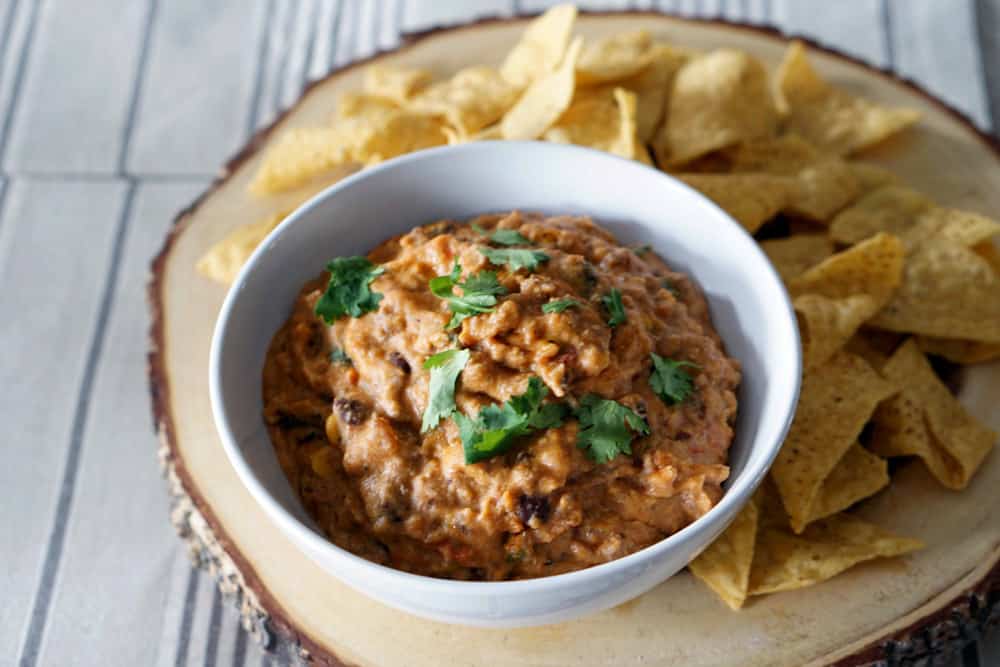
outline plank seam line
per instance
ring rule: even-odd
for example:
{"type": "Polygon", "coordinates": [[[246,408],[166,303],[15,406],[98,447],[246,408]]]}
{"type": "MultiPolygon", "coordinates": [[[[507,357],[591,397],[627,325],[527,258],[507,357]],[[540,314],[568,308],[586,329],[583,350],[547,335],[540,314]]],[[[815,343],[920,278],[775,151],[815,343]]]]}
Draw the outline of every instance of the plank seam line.
{"type": "Polygon", "coordinates": [[[177,651],[175,655],[175,667],[185,667],[196,608],[195,599],[201,572],[200,568],[192,566],[185,591],[184,605],[177,645],[177,651]]]}
{"type": "Polygon", "coordinates": [[[271,33],[269,27],[274,15],[276,0],[267,0],[264,14],[262,18],[257,57],[257,69],[250,101],[247,123],[246,134],[251,135],[256,127],[260,116],[260,109],[263,93],[267,55],[270,49],[271,33]]]}
{"type": "Polygon", "coordinates": [[[310,77],[310,69],[318,31],[320,27],[318,20],[320,15],[319,0],[313,0],[311,3],[311,11],[309,12],[307,21],[312,26],[306,37],[305,50],[303,57],[303,63],[299,86],[299,95],[301,95],[301,91],[309,81],[310,77]]]}
{"type": "Polygon", "coordinates": [[[20,54],[20,58],[15,69],[14,78],[11,90],[11,100],[0,128],[0,163],[2,163],[5,156],[10,131],[20,100],[20,94],[28,61],[34,50],[33,45],[34,36],[38,21],[39,6],[43,3],[39,0],[30,4],[30,12],[22,50],[20,54]]]}
{"type": "Polygon", "coordinates": [[[221,632],[222,612],[222,606],[221,593],[217,582],[213,582],[213,595],[210,614],[208,620],[208,637],[206,645],[205,658],[205,667],[213,667],[217,664],[218,654],[218,645],[221,632]]]}
{"type": "MultiPolygon", "coordinates": [[[[988,117],[992,134],[1000,137],[1000,71],[994,70],[992,75],[988,72],[987,63],[987,38],[989,34],[989,25],[985,25],[986,14],[990,11],[988,0],[973,0],[973,37],[976,41],[977,52],[979,56],[980,72],[988,117]]],[[[996,46],[1000,37],[994,34],[991,44],[1000,55],[1000,46],[996,46]]],[[[997,23],[1000,28],[1000,6],[993,2],[994,10],[997,14],[997,23]]]]}
{"type": "Polygon", "coordinates": [[[885,51],[887,68],[891,71],[895,72],[895,49],[893,39],[893,24],[892,11],[889,0],[881,0],[880,7],[880,19],[882,31],[885,39],[885,51]]]}
{"type": "Polygon", "coordinates": [[[79,388],[73,417],[70,440],[52,526],[43,563],[42,577],[37,587],[19,663],[23,667],[33,667],[36,663],[54,592],[55,579],[61,563],[69,517],[71,512],[84,436],[91,405],[93,384],[103,352],[107,325],[115,295],[128,225],[132,215],[137,187],[135,181],[130,181],[126,190],[123,206],[116,227],[109,267],[103,287],[82,380],[79,388]]]}
{"type": "Polygon", "coordinates": [[[137,119],[139,103],[142,95],[142,90],[150,52],[154,25],[158,12],[158,0],[149,0],[148,7],[143,29],[143,39],[135,69],[132,89],[129,100],[125,124],[123,128],[122,141],[117,161],[118,173],[125,175],[128,155],[137,119]]]}
{"type": "Polygon", "coordinates": [[[11,35],[21,0],[13,0],[10,4],[2,32],[0,32],[0,45],[4,45],[0,52],[0,72],[2,72],[8,55],[11,49],[11,35]]]}
{"type": "Polygon", "coordinates": [[[285,47],[280,56],[276,74],[272,104],[272,108],[276,111],[282,110],[285,106],[283,102],[284,92],[284,81],[288,74],[290,59],[290,53],[294,36],[294,32],[296,13],[296,5],[289,4],[287,7],[287,14],[285,26],[283,26],[282,31],[285,36],[285,47]]]}
{"type": "Polygon", "coordinates": [[[327,66],[329,72],[333,69],[337,61],[337,49],[339,30],[342,19],[344,4],[349,0],[337,0],[335,10],[330,27],[330,46],[327,66]]]}

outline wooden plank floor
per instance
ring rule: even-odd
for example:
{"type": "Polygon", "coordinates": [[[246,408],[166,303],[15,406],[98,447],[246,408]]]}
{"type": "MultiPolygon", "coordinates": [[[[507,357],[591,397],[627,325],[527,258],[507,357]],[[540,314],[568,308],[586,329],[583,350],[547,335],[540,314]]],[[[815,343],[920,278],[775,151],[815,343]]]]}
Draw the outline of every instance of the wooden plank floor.
{"type": "MultiPolygon", "coordinates": [[[[542,10],[553,3],[539,0],[98,0],[84,5],[70,0],[0,0],[0,283],[0,312],[11,313],[0,323],[0,383],[9,388],[0,404],[0,421],[13,426],[7,459],[0,469],[0,522],[7,538],[0,543],[0,665],[267,665],[285,661],[265,655],[253,644],[207,574],[193,568],[168,523],[165,488],[158,474],[144,374],[146,315],[143,284],[149,262],[176,211],[192,200],[220,165],[254,130],[295,99],[305,82],[351,60],[397,44],[401,33],[483,16],[542,10]]],[[[634,8],[776,25],[791,34],[803,34],[913,79],[970,116],[981,128],[996,132],[1000,118],[1000,0],[594,0],[579,3],[588,8],[634,8]]],[[[1000,665],[1000,631],[969,649],[954,665],[1000,665]]]]}

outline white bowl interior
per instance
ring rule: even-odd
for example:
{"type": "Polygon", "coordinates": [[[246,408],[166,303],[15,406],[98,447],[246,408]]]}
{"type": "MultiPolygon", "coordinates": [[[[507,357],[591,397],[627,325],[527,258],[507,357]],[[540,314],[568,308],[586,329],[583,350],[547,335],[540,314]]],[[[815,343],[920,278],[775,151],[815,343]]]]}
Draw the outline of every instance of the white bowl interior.
{"type": "MultiPolygon", "coordinates": [[[[463,219],[479,214],[517,209],[547,213],[589,215],[628,244],[650,244],[673,268],[691,275],[707,295],[713,320],[730,354],[743,364],[738,421],[730,457],[731,473],[727,494],[712,513],[725,518],[703,529],[717,535],[762,479],[788,426],[797,394],[800,363],[798,333],[784,287],[753,239],[714,204],[679,181],[638,163],[579,147],[527,142],[484,142],[415,153],[355,175],[320,193],[279,226],[251,258],[225,302],[213,342],[211,380],[213,405],[223,438],[238,473],[270,513],[297,518],[299,536],[306,526],[324,543],[281,472],[262,421],[261,371],[270,339],[287,317],[301,285],[317,275],[331,257],[364,254],[383,240],[421,224],[444,218],[463,219]]],[[[310,543],[311,548],[346,554],[331,544],[310,543]]],[[[642,552],[662,548],[687,530],[642,552]]]]}

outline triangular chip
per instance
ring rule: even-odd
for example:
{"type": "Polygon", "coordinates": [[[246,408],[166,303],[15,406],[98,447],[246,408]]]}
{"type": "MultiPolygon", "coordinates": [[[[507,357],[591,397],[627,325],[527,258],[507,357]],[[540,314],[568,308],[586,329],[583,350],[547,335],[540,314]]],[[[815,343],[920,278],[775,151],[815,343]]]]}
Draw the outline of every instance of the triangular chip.
{"type": "Polygon", "coordinates": [[[889,484],[888,465],[886,461],[856,443],[850,447],[824,482],[806,523],[830,516],[846,509],[858,502],[873,495],[889,484]]]}
{"type": "Polygon", "coordinates": [[[778,272],[782,280],[786,283],[832,255],[834,248],[833,244],[825,235],[815,234],[799,234],[785,238],[762,241],[760,245],[778,272]]]}
{"type": "Polygon", "coordinates": [[[748,140],[774,136],[779,118],[768,85],[768,73],[759,61],[744,52],[728,49],[720,49],[688,62],[677,72],[669,99],[665,122],[653,144],[660,165],[681,165],[708,153],[748,140]]]}
{"type": "Polygon", "coordinates": [[[573,99],[575,87],[575,67],[582,45],[582,38],[576,38],[570,45],[563,60],[555,70],[536,80],[529,86],[515,105],[503,117],[500,127],[503,138],[527,140],[539,138],[566,111],[573,99]]]}
{"type": "Polygon", "coordinates": [[[880,305],[886,302],[900,283],[903,269],[903,247],[898,238],[887,234],[878,235],[830,257],[789,282],[789,289],[793,295],[808,294],[817,294],[836,299],[861,294],[868,294],[880,305]]]}
{"type": "Polygon", "coordinates": [[[876,425],[871,444],[874,451],[884,456],[919,456],[936,479],[948,488],[957,490],[965,487],[994,445],[997,435],[970,415],[938,378],[913,339],[899,348],[882,369],[883,375],[902,387],[901,393],[884,404],[876,411],[874,420],[876,425]]]}
{"type": "Polygon", "coordinates": [[[831,238],[837,242],[847,244],[857,243],[881,231],[899,236],[913,225],[914,221],[920,213],[931,209],[934,205],[932,200],[912,189],[901,186],[890,185],[873,190],[834,217],[829,227],[831,238]]]}
{"type": "Polygon", "coordinates": [[[795,188],[784,212],[818,222],[829,221],[833,215],[852,202],[860,192],[860,187],[854,172],[847,163],[840,160],[825,160],[804,168],[797,173],[795,179],[795,188]]]}
{"type": "Polygon", "coordinates": [[[390,99],[400,105],[404,104],[417,93],[431,83],[432,76],[430,71],[422,68],[415,68],[376,64],[366,68],[364,79],[363,90],[372,95],[390,99]]]}
{"type": "Polygon", "coordinates": [[[765,137],[743,142],[734,146],[724,149],[720,153],[726,164],[726,171],[737,172],[763,172],[776,174],[793,175],[819,161],[819,153],[813,146],[795,134],[788,134],[777,137],[765,137]]]}
{"type": "Polygon", "coordinates": [[[677,177],[712,200],[734,218],[751,233],[756,232],[763,224],[776,216],[785,206],[795,186],[792,178],[760,173],[732,174],[712,174],[678,174],[677,177]]]}
{"type": "Polygon", "coordinates": [[[317,128],[294,128],[282,132],[264,152],[262,160],[248,189],[255,195],[269,195],[301,187],[351,162],[351,139],[339,127],[321,127],[317,128]]]}
{"type": "Polygon", "coordinates": [[[608,36],[590,43],[583,49],[577,67],[577,84],[583,86],[601,83],[616,82],[636,74],[648,65],[654,57],[653,49],[654,44],[648,32],[644,30],[636,30],[608,36]]]}
{"type": "Polygon", "coordinates": [[[463,135],[471,135],[496,122],[515,104],[522,89],[508,82],[492,67],[476,66],[461,70],[449,79],[431,85],[414,97],[409,103],[409,107],[417,111],[442,114],[450,125],[463,135]]]}
{"type": "Polygon", "coordinates": [[[577,14],[577,8],[569,3],[553,7],[529,23],[523,33],[520,40],[507,55],[500,69],[503,78],[512,84],[523,87],[548,74],[563,60],[568,46],[577,14]]]}
{"type": "Polygon", "coordinates": [[[209,248],[196,264],[197,271],[206,277],[227,286],[232,284],[244,264],[257,247],[278,224],[286,217],[287,213],[281,212],[257,222],[239,226],[224,238],[209,248]]]}
{"type": "Polygon", "coordinates": [[[858,161],[850,161],[849,164],[858,182],[861,192],[866,193],[885,186],[900,184],[897,176],[888,170],[875,164],[858,161]]]}
{"type": "Polygon", "coordinates": [[[750,580],[749,595],[756,595],[797,589],[817,584],[833,577],[856,564],[879,557],[892,557],[912,552],[925,546],[919,540],[899,537],[861,519],[848,514],[838,514],[813,523],[800,536],[778,528],[764,528],[758,534],[750,580]]]}
{"type": "Polygon", "coordinates": [[[654,44],[651,50],[650,62],[645,68],[633,76],[621,81],[618,85],[636,93],[637,97],[636,123],[639,140],[643,143],[651,141],[659,128],[663,117],[673,77],[687,59],[685,55],[664,44],[654,44]]]}
{"type": "Polygon", "coordinates": [[[967,246],[974,246],[987,241],[1000,234],[1000,223],[980,214],[968,211],[939,207],[935,207],[921,213],[917,218],[913,227],[902,234],[901,238],[912,245],[929,238],[934,237],[951,240],[967,246]]]}
{"type": "Polygon", "coordinates": [[[880,371],[893,353],[902,339],[901,335],[890,332],[880,331],[875,329],[863,328],[854,335],[843,348],[848,352],[860,357],[869,363],[875,370],[880,371]]]}
{"type": "Polygon", "coordinates": [[[851,446],[855,444],[859,434],[879,403],[898,391],[895,385],[881,378],[863,359],[844,352],[838,352],[826,363],[804,373],[798,406],[792,425],[771,471],[794,532],[801,532],[813,515],[824,483],[851,446]]]}
{"type": "Polygon", "coordinates": [[[692,574],[706,584],[733,610],[738,610],[746,599],[758,525],[758,507],[755,499],[751,499],[729,526],[713,543],[688,565],[692,574]]]}
{"type": "Polygon", "coordinates": [[[544,140],[587,146],[632,159],[639,158],[641,146],[637,140],[635,123],[636,103],[636,94],[622,88],[602,87],[578,90],[571,105],[555,124],[543,136],[544,140]]]}
{"type": "Polygon", "coordinates": [[[1000,343],[1000,277],[984,258],[965,245],[951,240],[933,237],[920,243],[906,258],[902,283],[889,302],[870,323],[874,327],[901,332],[907,332],[936,337],[965,339],[990,343],[1000,343]]]}
{"type": "Polygon", "coordinates": [[[806,294],[795,298],[793,304],[798,318],[802,341],[803,353],[803,365],[807,370],[823,364],[842,348],[861,326],[877,312],[880,306],[870,295],[863,294],[834,299],[814,294],[806,294]]]}
{"type": "Polygon", "coordinates": [[[916,122],[921,115],[915,110],[886,108],[847,93],[832,86],[822,79],[809,62],[803,44],[797,40],[788,47],[783,61],[776,75],[776,91],[782,107],[787,110],[786,126],[823,150],[839,155],[850,154],[877,143],[916,122]]]}
{"type": "Polygon", "coordinates": [[[1000,358],[1000,343],[985,343],[976,341],[948,338],[939,338],[924,336],[916,336],[916,341],[921,350],[927,354],[939,356],[958,364],[968,365],[989,362],[1000,358]]]}

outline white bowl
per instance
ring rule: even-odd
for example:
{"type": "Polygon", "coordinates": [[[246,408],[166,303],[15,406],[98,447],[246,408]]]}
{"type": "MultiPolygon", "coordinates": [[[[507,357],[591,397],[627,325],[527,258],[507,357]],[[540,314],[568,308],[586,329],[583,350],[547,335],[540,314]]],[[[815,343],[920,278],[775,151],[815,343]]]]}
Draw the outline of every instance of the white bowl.
{"type": "Polygon", "coordinates": [[[575,146],[527,142],[481,142],[414,153],[353,175],[316,195],[282,223],[250,258],[225,300],[215,330],[210,359],[210,391],[215,420],[229,459],[248,490],[284,534],[326,571],[362,593],[401,610],[439,621],[490,627],[514,627],[562,621],[622,603],[645,592],[681,569],[724,530],[764,477],[777,452],[793,415],[800,381],[800,346],[794,315],[781,281],[751,236],[709,200],[682,183],[640,163],[575,146]],[[378,243],[418,225],[444,218],[458,219],[511,209],[589,215],[628,244],[649,243],[674,268],[691,275],[706,294],[714,323],[730,354],[743,364],[736,435],[730,453],[731,476],[724,497],[710,512],[674,535],[625,558],[573,573],[513,582],[463,582],[413,575],[369,562],[330,543],[315,526],[282,474],[262,419],[261,372],[269,340],[286,319],[302,284],[318,275],[331,257],[365,254],[378,243]]]}

